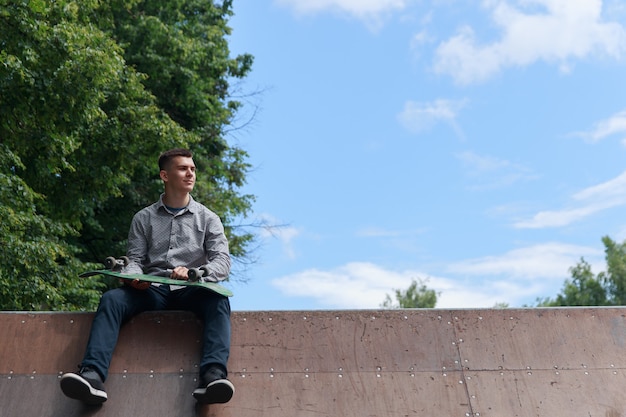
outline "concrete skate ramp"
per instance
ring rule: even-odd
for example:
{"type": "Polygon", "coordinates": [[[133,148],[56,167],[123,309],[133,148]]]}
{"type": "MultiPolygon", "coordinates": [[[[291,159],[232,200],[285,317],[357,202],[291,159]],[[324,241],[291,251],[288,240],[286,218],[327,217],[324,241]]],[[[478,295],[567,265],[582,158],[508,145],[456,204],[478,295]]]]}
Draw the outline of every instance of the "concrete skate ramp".
{"type": "Polygon", "coordinates": [[[613,417],[626,416],[626,308],[578,308],[568,309],[326,311],[278,312],[235,312],[232,317],[233,329],[230,375],[237,391],[229,404],[196,407],[190,392],[195,388],[201,324],[189,312],[145,312],[123,328],[106,385],[110,399],[101,407],[88,407],[62,396],[58,379],[63,372],[75,370],[81,358],[93,314],[87,313],[0,313],[0,417],[143,416],[303,417],[388,416],[476,417],[555,416],[613,417]]]}

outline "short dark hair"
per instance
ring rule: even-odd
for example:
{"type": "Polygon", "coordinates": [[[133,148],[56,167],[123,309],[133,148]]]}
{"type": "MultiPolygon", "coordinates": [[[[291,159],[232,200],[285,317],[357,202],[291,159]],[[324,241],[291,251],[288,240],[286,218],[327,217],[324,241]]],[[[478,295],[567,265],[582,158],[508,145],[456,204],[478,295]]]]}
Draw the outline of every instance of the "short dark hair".
{"type": "Polygon", "coordinates": [[[168,170],[171,160],[175,157],[179,157],[179,156],[192,158],[193,156],[192,152],[187,149],[183,148],[174,148],[161,153],[158,160],[159,170],[168,170]]]}

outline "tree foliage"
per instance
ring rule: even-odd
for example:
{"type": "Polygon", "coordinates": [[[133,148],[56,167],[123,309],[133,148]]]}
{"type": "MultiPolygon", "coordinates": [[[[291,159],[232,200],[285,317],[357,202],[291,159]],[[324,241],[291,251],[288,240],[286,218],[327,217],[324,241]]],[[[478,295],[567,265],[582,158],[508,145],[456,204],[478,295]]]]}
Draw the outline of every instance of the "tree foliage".
{"type": "Polygon", "coordinates": [[[95,0],[21,1],[0,0],[0,208],[3,220],[0,226],[0,309],[93,309],[102,285],[97,281],[80,281],[75,275],[110,255],[123,254],[130,220],[136,211],[156,200],[162,189],[156,161],[160,152],[173,146],[192,149],[199,173],[194,197],[214,210],[224,221],[234,257],[245,257],[253,234],[232,227],[233,220],[247,215],[254,197],[239,192],[249,168],[246,151],[228,143],[224,130],[231,124],[240,104],[229,98],[229,81],[245,77],[251,68],[252,56],[245,54],[231,59],[226,38],[231,31],[226,22],[231,13],[231,0],[218,4],[197,0],[141,0],[100,2],[95,0]]]}
{"type": "Polygon", "coordinates": [[[49,217],[38,213],[36,207],[43,197],[35,192],[19,177],[12,173],[13,168],[21,165],[19,161],[4,144],[0,144],[0,199],[3,203],[0,207],[0,271],[0,301],[4,310],[32,310],[52,308],[65,309],[92,308],[99,298],[98,282],[83,281],[69,278],[80,266],[75,257],[77,250],[64,240],[76,232],[66,224],[53,222],[49,217]],[[13,204],[3,204],[11,200],[13,204]]]}
{"type": "Polygon", "coordinates": [[[606,235],[602,240],[605,247],[606,270],[594,275],[589,264],[582,258],[576,266],[569,268],[572,278],[565,281],[562,291],[553,299],[538,300],[537,306],[613,306],[626,304],[626,242],[619,244],[606,235]]]}
{"type": "Polygon", "coordinates": [[[410,308],[434,308],[437,301],[437,292],[427,287],[423,280],[419,279],[420,280],[413,280],[410,286],[405,290],[394,290],[395,294],[395,304],[390,295],[387,294],[385,299],[380,307],[388,309],[393,308],[399,308],[403,309],[410,308]]]}

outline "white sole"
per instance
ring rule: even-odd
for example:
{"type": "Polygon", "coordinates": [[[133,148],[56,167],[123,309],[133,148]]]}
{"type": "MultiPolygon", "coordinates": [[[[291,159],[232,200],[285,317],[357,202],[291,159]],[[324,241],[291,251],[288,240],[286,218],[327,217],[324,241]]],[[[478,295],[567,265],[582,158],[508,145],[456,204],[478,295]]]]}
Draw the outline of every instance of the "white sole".
{"type": "Polygon", "coordinates": [[[67,397],[81,401],[87,404],[94,405],[101,404],[107,400],[107,393],[104,391],[96,389],[86,380],[79,375],[72,373],[66,373],[61,378],[60,385],[63,392],[67,397]]]}

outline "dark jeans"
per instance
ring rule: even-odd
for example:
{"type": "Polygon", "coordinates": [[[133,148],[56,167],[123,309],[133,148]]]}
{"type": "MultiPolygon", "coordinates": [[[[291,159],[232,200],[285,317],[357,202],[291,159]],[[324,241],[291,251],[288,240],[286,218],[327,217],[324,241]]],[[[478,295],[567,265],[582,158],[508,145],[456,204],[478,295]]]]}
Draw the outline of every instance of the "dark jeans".
{"type": "Polygon", "coordinates": [[[228,298],[200,288],[190,287],[171,291],[167,285],[157,286],[152,285],[146,290],[137,290],[126,286],[110,290],[104,293],[93,321],[86,351],[81,365],[94,367],[103,378],[107,378],[108,370],[114,349],[117,343],[120,328],[127,321],[141,312],[153,310],[188,310],[194,312],[203,322],[203,342],[200,369],[201,375],[210,365],[218,365],[226,369],[230,348],[231,329],[230,324],[230,304],[228,298]]]}

